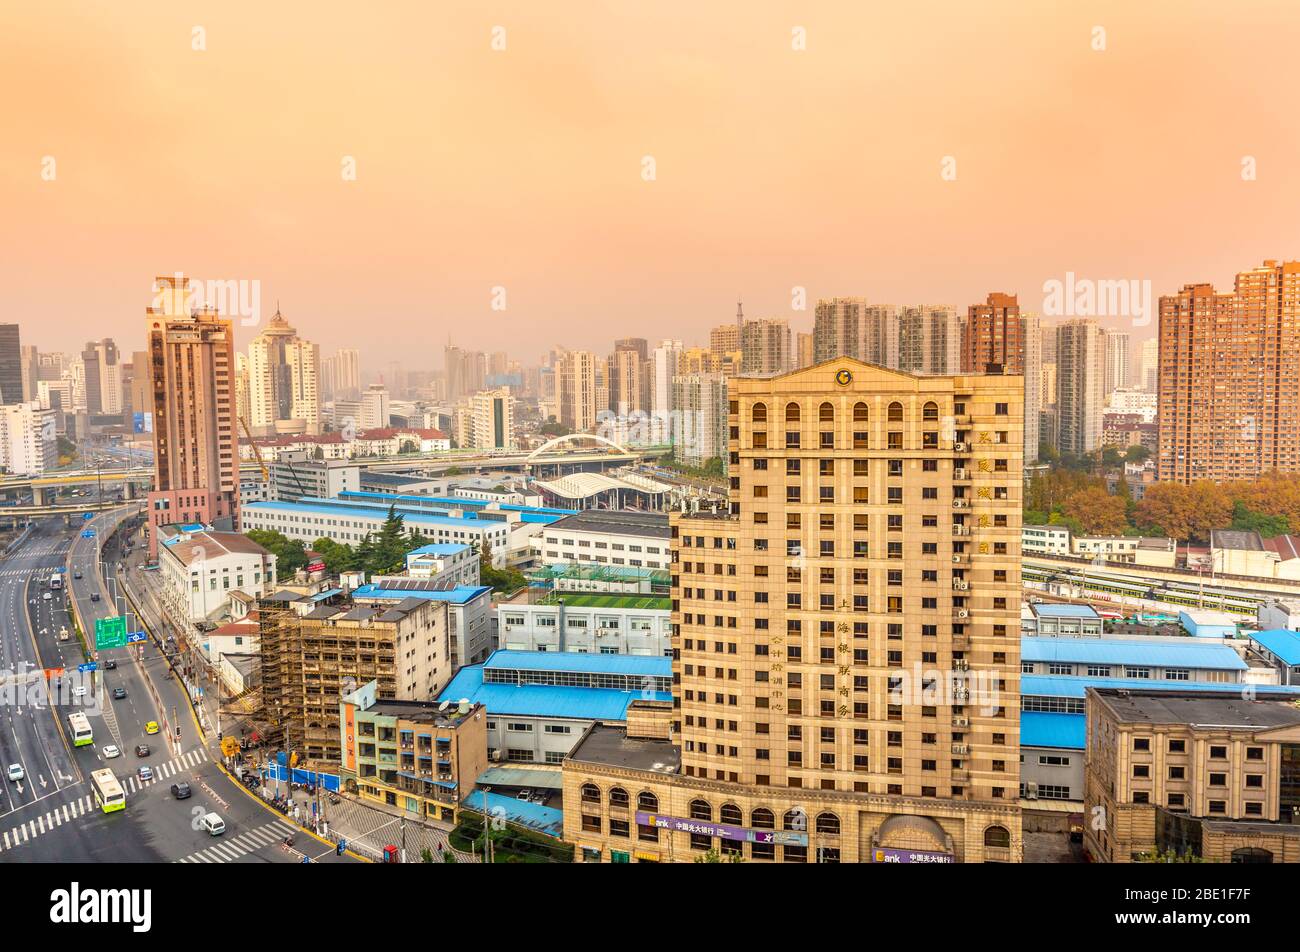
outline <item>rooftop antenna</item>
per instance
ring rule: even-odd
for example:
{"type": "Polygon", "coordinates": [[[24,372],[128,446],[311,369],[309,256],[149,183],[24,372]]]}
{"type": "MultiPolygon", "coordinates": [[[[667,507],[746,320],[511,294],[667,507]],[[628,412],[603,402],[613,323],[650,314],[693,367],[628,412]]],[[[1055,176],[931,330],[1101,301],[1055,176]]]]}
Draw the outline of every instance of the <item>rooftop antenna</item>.
{"type": "Polygon", "coordinates": [[[738,300],[736,320],[737,326],[738,328],[743,326],[743,310],[742,301],[738,295],[738,300]]]}

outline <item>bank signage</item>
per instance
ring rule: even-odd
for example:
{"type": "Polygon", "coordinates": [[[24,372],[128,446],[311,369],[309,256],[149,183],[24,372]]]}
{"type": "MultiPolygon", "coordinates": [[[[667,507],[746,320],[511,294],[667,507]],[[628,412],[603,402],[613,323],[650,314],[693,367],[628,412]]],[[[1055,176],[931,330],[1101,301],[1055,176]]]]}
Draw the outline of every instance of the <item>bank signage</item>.
{"type": "Polygon", "coordinates": [[[871,852],[873,863],[955,863],[955,858],[951,853],[887,848],[873,848],[871,852]]]}
{"type": "Polygon", "coordinates": [[[807,846],[808,842],[807,834],[789,831],[762,830],[745,828],[643,812],[636,812],[636,824],[678,832],[701,834],[732,840],[763,844],[774,844],[807,846]]]}

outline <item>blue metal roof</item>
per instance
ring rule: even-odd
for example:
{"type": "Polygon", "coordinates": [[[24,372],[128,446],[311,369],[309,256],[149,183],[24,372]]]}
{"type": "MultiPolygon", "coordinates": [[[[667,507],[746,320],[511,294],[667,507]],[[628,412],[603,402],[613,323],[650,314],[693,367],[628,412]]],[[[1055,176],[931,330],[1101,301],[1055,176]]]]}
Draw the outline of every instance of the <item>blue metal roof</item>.
{"type": "Polygon", "coordinates": [[[447,555],[456,554],[471,547],[465,543],[431,543],[419,547],[408,553],[408,556],[424,554],[443,555],[447,555]]]}
{"type": "Polygon", "coordinates": [[[442,601],[460,605],[466,604],[483,594],[491,591],[490,586],[458,586],[448,590],[388,589],[369,583],[354,590],[353,597],[363,599],[367,598],[390,599],[398,601],[408,598],[417,598],[436,601],[442,601]]]}
{"type": "MultiPolygon", "coordinates": [[[[362,506],[351,506],[321,502],[306,503],[302,502],[265,501],[250,503],[240,508],[244,511],[253,510],[309,513],[371,519],[382,522],[387,512],[387,507],[381,506],[368,507],[362,506]]],[[[470,524],[485,527],[497,525],[506,526],[505,522],[497,523],[487,522],[469,516],[463,517],[436,515],[432,512],[398,508],[396,513],[402,516],[406,524],[444,526],[459,528],[471,528],[470,524]]]]}
{"type": "Polygon", "coordinates": [[[1287,629],[1275,629],[1267,631],[1252,633],[1249,637],[1279,658],[1289,666],[1300,665],[1300,634],[1287,629]]]}
{"type": "Polygon", "coordinates": [[[538,832],[558,838],[563,834],[563,814],[562,810],[525,801],[495,793],[476,790],[468,795],[463,802],[469,807],[482,813],[489,812],[493,815],[501,815],[507,820],[527,827],[538,832]]]}
{"type": "Polygon", "coordinates": [[[1245,670],[1248,666],[1231,646],[1201,644],[1189,638],[1186,645],[1167,642],[1086,638],[1027,637],[1022,637],[1021,657],[1024,662],[1063,662],[1228,670],[1245,670]]]}
{"type": "Polygon", "coordinates": [[[1139,689],[1145,690],[1208,691],[1237,691],[1249,689],[1259,695],[1300,695],[1300,686],[1257,685],[1234,683],[1134,679],[1130,678],[1100,678],[1042,675],[1020,675],[1020,692],[1022,697],[1053,697],[1084,698],[1086,687],[1139,689]]]}
{"type": "Polygon", "coordinates": [[[459,701],[463,697],[475,703],[483,703],[490,715],[513,715],[611,721],[626,720],[626,709],[633,700],[644,699],[671,702],[671,694],[659,692],[624,691],[612,689],[540,685],[518,685],[483,683],[483,665],[471,665],[461,669],[440,695],[439,700],[459,701]]]}
{"type": "Polygon", "coordinates": [[[314,602],[318,602],[342,593],[342,588],[334,588],[328,590],[322,591],[314,595],[310,596],[310,600],[314,602]]]}
{"type": "Polygon", "coordinates": [[[1042,616],[1079,618],[1100,619],[1100,615],[1091,607],[1086,605],[1033,603],[1031,607],[1036,614],[1042,616]]]}
{"type": "Polygon", "coordinates": [[[640,655],[585,653],[562,651],[531,651],[498,649],[486,659],[485,666],[496,669],[575,672],[660,677],[671,677],[671,658],[665,655],[640,655]]]}
{"type": "Polygon", "coordinates": [[[1084,750],[1086,745],[1086,715],[1069,713],[1022,712],[1020,716],[1020,747],[1050,747],[1084,750]]]}

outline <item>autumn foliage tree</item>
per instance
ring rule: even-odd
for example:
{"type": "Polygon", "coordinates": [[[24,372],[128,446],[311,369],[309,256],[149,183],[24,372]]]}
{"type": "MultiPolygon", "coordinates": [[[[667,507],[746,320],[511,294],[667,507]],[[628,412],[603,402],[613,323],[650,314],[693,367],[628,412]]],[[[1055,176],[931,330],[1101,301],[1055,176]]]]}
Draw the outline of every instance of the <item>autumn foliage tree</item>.
{"type": "Polygon", "coordinates": [[[1070,494],[1061,505],[1063,514],[1075,520],[1087,535],[1122,535],[1128,526],[1125,500],[1119,496],[1112,495],[1101,486],[1090,486],[1070,494]]]}

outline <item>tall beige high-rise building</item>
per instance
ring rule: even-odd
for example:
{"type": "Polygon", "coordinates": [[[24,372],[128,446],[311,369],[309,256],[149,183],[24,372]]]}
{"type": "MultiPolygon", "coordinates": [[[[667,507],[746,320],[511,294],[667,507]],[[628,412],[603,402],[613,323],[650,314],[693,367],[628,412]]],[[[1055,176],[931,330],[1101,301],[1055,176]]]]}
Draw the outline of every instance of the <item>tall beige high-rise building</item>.
{"type": "Polygon", "coordinates": [[[1109,329],[1106,333],[1106,370],[1105,393],[1107,397],[1114,391],[1128,386],[1131,372],[1132,355],[1130,351],[1130,335],[1126,332],[1109,329]]]}
{"type": "Polygon", "coordinates": [[[239,530],[239,460],[234,401],[234,352],[232,323],[207,306],[191,310],[189,279],[163,276],[155,279],[156,297],[146,316],[154,439],[154,488],[148,498],[149,543],[152,555],[157,551],[157,527],[167,524],[201,522],[222,529],[239,530]]]}
{"type": "Polygon", "coordinates": [[[494,449],[515,450],[518,446],[515,417],[515,400],[509,387],[505,387],[490,391],[481,391],[470,398],[470,445],[478,449],[490,450],[494,449]]]}
{"type": "Polygon", "coordinates": [[[587,432],[595,427],[599,408],[597,404],[597,359],[594,354],[584,351],[567,351],[560,357],[556,371],[556,398],[559,422],[575,432],[587,432]]]}
{"type": "Polygon", "coordinates": [[[720,374],[691,373],[677,376],[673,379],[674,403],[677,424],[672,435],[675,458],[690,465],[699,466],[712,459],[726,461],[728,433],[727,425],[728,395],[727,381],[720,374]]]}
{"type": "Polygon", "coordinates": [[[1144,341],[1141,346],[1141,358],[1139,371],[1134,382],[1135,386],[1150,393],[1158,393],[1159,369],[1159,335],[1144,341]]]}
{"type": "Polygon", "coordinates": [[[609,409],[620,415],[638,412],[649,409],[642,404],[643,397],[648,388],[644,386],[643,374],[646,362],[635,349],[616,349],[608,361],[609,409]]]}
{"type": "Polygon", "coordinates": [[[1158,421],[1159,425],[1158,475],[1161,480],[1188,482],[1196,480],[1249,480],[1271,470],[1300,472],[1300,262],[1265,261],[1263,266],[1237,274],[1233,292],[1216,292],[1210,284],[1187,285],[1179,293],[1160,298],[1158,421]]]}
{"type": "Polygon", "coordinates": [[[747,375],[767,375],[786,372],[794,367],[791,332],[786,319],[769,319],[745,320],[740,332],[742,359],[741,373],[747,375]]]}
{"type": "Polygon", "coordinates": [[[732,379],[728,419],[731,487],[725,513],[671,514],[674,701],[660,712],[651,701],[633,704],[624,729],[597,726],[576,745],[564,765],[566,838],[589,860],[690,861],[713,849],[751,861],[813,862],[1016,861],[1022,856],[1019,799],[1019,635],[1023,380],[1017,376],[914,376],[842,358],[774,378],[732,379]]]}
{"type": "Polygon", "coordinates": [[[1056,407],[1057,446],[1062,453],[1081,456],[1101,447],[1102,415],[1105,406],[1106,356],[1106,333],[1093,319],[1076,319],[1063,322],[1056,327],[1057,402],[1056,407]]]}
{"type": "Polygon", "coordinates": [[[255,435],[271,435],[281,430],[316,434],[320,429],[319,347],[299,337],[277,309],[267,326],[249,345],[247,368],[249,404],[247,422],[255,435]]]}
{"type": "Polygon", "coordinates": [[[322,359],[320,372],[321,390],[321,400],[343,399],[348,400],[359,398],[361,386],[359,364],[359,351],[346,348],[338,350],[334,355],[322,359]]]}
{"type": "Polygon", "coordinates": [[[795,337],[796,363],[795,369],[800,369],[811,366],[815,361],[815,335],[810,332],[798,332],[795,337]]]}
{"type": "Polygon", "coordinates": [[[869,304],[863,297],[841,297],[817,301],[814,320],[814,357],[817,363],[840,356],[848,356],[880,366],[897,369],[900,361],[900,312],[897,306],[886,304],[869,304]]]}

